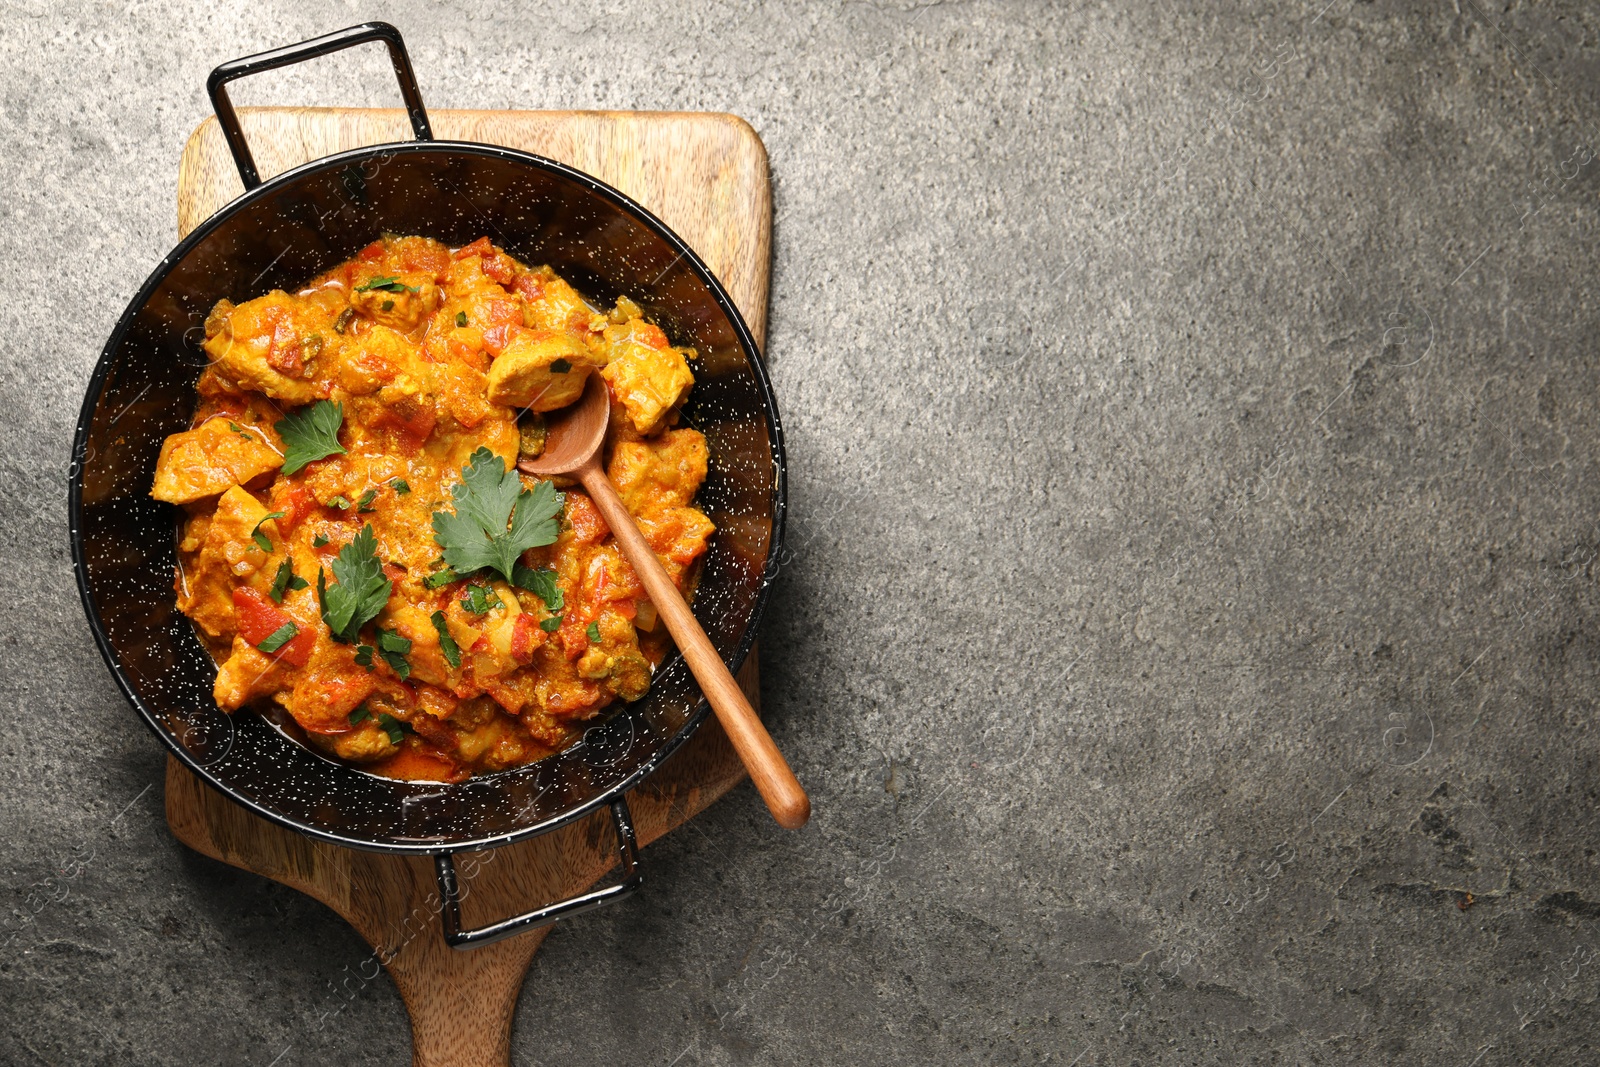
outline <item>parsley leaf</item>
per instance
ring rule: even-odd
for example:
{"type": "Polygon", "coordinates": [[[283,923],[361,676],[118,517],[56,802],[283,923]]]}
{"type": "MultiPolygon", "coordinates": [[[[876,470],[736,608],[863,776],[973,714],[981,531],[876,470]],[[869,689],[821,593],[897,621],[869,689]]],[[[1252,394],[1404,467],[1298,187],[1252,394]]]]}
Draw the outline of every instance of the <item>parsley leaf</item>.
{"type": "Polygon", "coordinates": [[[563,616],[559,615],[555,615],[540,622],[540,628],[547,633],[552,633],[558,630],[561,626],[563,622],[563,616]]]}
{"type": "Polygon", "coordinates": [[[299,631],[297,626],[291,621],[284,624],[255,646],[261,651],[267,653],[275,653],[296,637],[299,631]]]}
{"type": "Polygon", "coordinates": [[[376,555],[376,540],[371,524],[366,524],[353,540],[341,549],[331,566],[337,585],[327,586],[323,570],[319,567],[317,586],[322,615],[337,641],[352,643],[360,628],[377,616],[386,604],[392,590],[392,584],[383,574],[382,566],[376,555]]]}
{"type": "Polygon", "coordinates": [[[377,644],[378,653],[403,682],[411,673],[410,663],[403,657],[412,650],[412,641],[392,631],[380,629],[377,644]]]}
{"type": "Polygon", "coordinates": [[[350,713],[348,717],[351,724],[354,725],[366,720],[374,718],[371,712],[364,704],[350,713]]]}
{"type": "Polygon", "coordinates": [[[338,434],[343,422],[343,409],[341,404],[328,400],[320,400],[314,404],[288,415],[274,426],[285,444],[283,474],[292,475],[311,462],[335,454],[343,454],[347,450],[338,443],[338,434]]]}
{"type": "Polygon", "coordinates": [[[541,481],[534,490],[524,489],[516,470],[507,470],[503,460],[485,447],[478,447],[462,472],[463,480],[452,489],[455,512],[433,512],[432,523],[436,541],[443,547],[445,561],[460,574],[489,567],[511,582],[518,558],[525,549],[554,543],[560,530],[557,518],[563,502],[551,482],[541,481]]]}
{"type": "Polygon", "coordinates": [[[358,513],[374,512],[373,501],[375,500],[378,490],[375,488],[370,488],[361,496],[357,503],[357,507],[358,513]]]}
{"type": "Polygon", "coordinates": [[[460,648],[451,635],[448,629],[445,616],[442,611],[434,611],[431,616],[431,620],[439,636],[440,650],[448,664],[453,668],[459,668],[461,664],[461,655],[460,648]]]}
{"type": "Polygon", "coordinates": [[[410,486],[406,480],[396,477],[388,483],[397,495],[403,495],[410,492],[410,486]]]}
{"type": "Polygon", "coordinates": [[[558,358],[550,364],[549,369],[551,373],[562,374],[568,373],[572,368],[571,362],[563,358],[558,358]]]}
{"type": "Polygon", "coordinates": [[[519,564],[514,569],[514,583],[517,587],[535,593],[544,603],[547,609],[553,612],[558,611],[564,606],[564,597],[557,583],[556,571],[546,568],[533,569],[519,564]]]}
{"type": "Polygon", "coordinates": [[[335,496],[326,502],[325,506],[330,507],[336,507],[342,510],[347,510],[353,506],[351,501],[344,495],[340,494],[335,496]]]}
{"type": "Polygon", "coordinates": [[[405,285],[399,281],[397,276],[379,276],[371,279],[367,282],[354,288],[354,292],[373,291],[384,291],[396,293],[419,292],[418,288],[405,285]]]}
{"type": "Polygon", "coordinates": [[[423,578],[423,583],[424,588],[431,590],[458,580],[459,576],[453,569],[445,567],[423,578]]]}
{"type": "Polygon", "coordinates": [[[320,534],[315,535],[312,542],[312,547],[321,547],[325,546],[329,543],[329,539],[326,535],[318,533],[320,534]]]}
{"type": "Polygon", "coordinates": [[[287,557],[280,563],[269,591],[269,596],[276,602],[281,603],[286,593],[309,587],[308,581],[295,575],[291,558],[287,557]]]}
{"type": "Polygon", "coordinates": [[[384,299],[380,306],[382,311],[388,312],[393,310],[395,303],[394,299],[384,299]]]}
{"type": "Polygon", "coordinates": [[[463,609],[470,613],[480,615],[484,614],[493,608],[501,605],[501,600],[492,590],[484,586],[476,584],[468,584],[461,602],[463,609]]]}
{"type": "Polygon", "coordinates": [[[254,527],[251,536],[254,543],[264,552],[270,553],[272,549],[272,544],[268,536],[260,531],[260,526],[266,521],[284,517],[286,513],[279,511],[273,511],[262,517],[254,527]]]}
{"type": "Polygon", "coordinates": [[[586,629],[586,635],[591,643],[597,643],[601,641],[601,634],[597,622],[591,622],[586,629]]]}
{"type": "Polygon", "coordinates": [[[455,317],[455,323],[458,328],[463,328],[467,326],[468,320],[466,313],[463,311],[458,311],[455,317]]]}
{"type": "Polygon", "coordinates": [[[398,746],[404,737],[404,733],[409,729],[409,725],[398,719],[386,713],[381,713],[377,720],[379,727],[387,733],[391,743],[398,746]]]}
{"type": "Polygon", "coordinates": [[[374,667],[373,657],[376,650],[371,645],[359,644],[354,659],[357,665],[362,666],[370,673],[374,667]]]}

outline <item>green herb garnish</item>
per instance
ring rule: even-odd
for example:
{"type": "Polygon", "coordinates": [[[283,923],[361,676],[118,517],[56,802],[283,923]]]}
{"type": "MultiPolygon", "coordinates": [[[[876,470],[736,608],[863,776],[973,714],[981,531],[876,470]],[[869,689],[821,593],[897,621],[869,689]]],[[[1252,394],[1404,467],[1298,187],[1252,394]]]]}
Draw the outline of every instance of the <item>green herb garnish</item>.
{"type": "Polygon", "coordinates": [[[248,441],[254,441],[255,439],[251,434],[246,431],[237,423],[230,421],[226,424],[231,431],[248,441]]]}
{"type": "Polygon", "coordinates": [[[298,635],[298,627],[292,622],[287,622],[255,646],[261,651],[267,653],[275,653],[298,635]]]}
{"type": "Polygon", "coordinates": [[[260,526],[266,521],[284,517],[286,513],[279,511],[274,511],[263,516],[252,530],[251,537],[256,546],[264,552],[270,553],[272,549],[272,544],[268,536],[260,531],[260,526]]]}
{"type": "Polygon", "coordinates": [[[313,539],[312,546],[320,548],[325,546],[329,543],[329,539],[326,535],[318,533],[313,539]]]}
{"type": "Polygon", "coordinates": [[[463,480],[452,489],[455,512],[433,512],[432,523],[436,541],[441,545],[446,562],[461,575],[485,568],[493,569],[509,582],[513,580],[516,563],[524,550],[553,543],[558,535],[562,499],[549,481],[540,481],[534,490],[524,489],[516,470],[507,470],[503,460],[485,447],[478,447],[462,472],[463,480]]]}
{"type": "Polygon", "coordinates": [[[563,616],[556,615],[545,619],[539,623],[541,629],[547,633],[553,633],[559,629],[563,622],[563,616]]]}
{"type": "Polygon", "coordinates": [[[337,641],[353,643],[360,628],[377,616],[386,604],[392,590],[392,584],[383,574],[382,566],[376,555],[376,539],[371,525],[367,524],[348,545],[343,547],[331,565],[337,585],[327,586],[323,569],[319,567],[317,585],[322,617],[337,641]]]}
{"type": "Polygon", "coordinates": [[[357,507],[358,513],[362,513],[371,512],[375,510],[372,505],[376,497],[378,490],[375,488],[370,488],[361,496],[357,503],[357,507]]]}
{"type": "Polygon", "coordinates": [[[586,629],[586,635],[591,643],[597,643],[601,641],[601,634],[597,622],[591,622],[586,629]]]}
{"type": "Polygon", "coordinates": [[[564,358],[558,358],[550,364],[549,370],[553,373],[560,374],[567,374],[572,368],[572,364],[564,358]]]}
{"type": "Polygon", "coordinates": [[[449,665],[453,668],[459,668],[461,664],[461,655],[460,648],[451,635],[448,629],[445,616],[442,611],[434,611],[431,616],[431,620],[438,634],[441,652],[449,665]]]}
{"type": "Polygon", "coordinates": [[[374,655],[376,650],[371,645],[359,644],[354,659],[356,664],[363,667],[370,673],[374,667],[374,655]]]}
{"type": "Polygon", "coordinates": [[[380,309],[384,312],[392,311],[395,305],[395,301],[392,299],[386,299],[381,302],[380,309]]]}
{"type": "Polygon", "coordinates": [[[410,729],[409,725],[386,713],[382,713],[377,717],[378,726],[387,733],[391,743],[398,746],[401,742],[406,731],[410,729]]]}
{"type": "Polygon", "coordinates": [[[459,580],[459,576],[452,568],[446,567],[426,576],[422,583],[426,589],[432,590],[449,583],[459,580]]]}
{"type": "Polygon", "coordinates": [[[349,713],[348,720],[353,725],[373,718],[371,711],[364,705],[349,713]]]}
{"type": "Polygon", "coordinates": [[[557,582],[556,572],[547,568],[531,568],[518,564],[514,569],[514,584],[519,588],[535,593],[544,603],[547,609],[553,612],[558,611],[564,606],[564,598],[557,582]]]}
{"type": "Polygon", "coordinates": [[[480,615],[484,614],[493,608],[502,605],[500,599],[490,588],[477,584],[469,584],[465,590],[461,602],[464,609],[470,613],[480,615]]]}
{"type": "Polygon", "coordinates": [[[269,596],[276,602],[281,603],[287,592],[295,591],[309,587],[309,582],[305,579],[301,578],[294,574],[292,560],[287,557],[280,563],[269,591],[269,596]]]}
{"type": "Polygon", "coordinates": [[[368,282],[355,287],[354,291],[358,292],[369,291],[384,291],[396,293],[419,292],[418,288],[405,285],[394,276],[382,276],[372,278],[368,282]]]}
{"type": "Polygon", "coordinates": [[[455,317],[455,323],[458,328],[463,328],[467,326],[468,320],[466,313],[463,311],[458,311],[455,317]]]}
{"type": "Polygon", "coordinates": [[[391,480],[389,484],[397,495],[404,495],[410,492],[410,487],[407,481],[398,477],[391,480]]]}
{"type": "Polygon", "coordinates": [[[392,631],[380,629],[377,644],[378,653],[402,681],[406,680],[411,672],[410,663],[403,657],[412,650],[412,641],[392,631]]]}
{"type": "Polygon", "coordinates": [[[353,506],[351,501],[341,494],[333,497],[327,502],[325,506],[338,508],[341,510],[347,510],[353,506]]]}
{"type": "Polygon", "coordinates": [[[347,451],[338,443],[338,434],[343,422],[343,405],[329,400],[321,400],[306,408],[290,414],[275,424],[275,428],[282,438],[285,446],[283,474],[291,476],[310,462],[347,451]]]}

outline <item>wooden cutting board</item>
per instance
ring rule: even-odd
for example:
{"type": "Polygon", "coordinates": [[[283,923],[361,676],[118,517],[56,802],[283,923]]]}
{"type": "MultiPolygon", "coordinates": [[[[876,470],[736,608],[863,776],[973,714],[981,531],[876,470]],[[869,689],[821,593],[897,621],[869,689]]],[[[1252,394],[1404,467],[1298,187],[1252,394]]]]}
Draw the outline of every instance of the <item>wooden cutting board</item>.
{"type": "MultiPolygon", "coordinates": [[[[549,927],[471,951],[452,951],[441,938],[432,859],[355,851],[311,840],[253,816],[169,758],[166,781],[166,813],[175,837],[196,851],[306,892],[341,914],[374,948],[406,1002],[412,1023],[414,1062],[419,1067],[503,1067],[509,1063],[511,1021],[525,972],[549,927]]],[[[759,344],[764,341],[770,253],[771,207],[766,152],[749,125],[730,115],[690,113],[429,111],[436,138],[501,144],[550,157],[593,174],[632,197],[660,217],[695,249],[733,296],[759,344]]],[[[464,926],[478,926],[581,892],[599,880],[615,862],[616,846],[608,813],[603,809],[588,818],[530,841],[475,855],[457,855],[458,868],[478,868],[462,906],[464,926]]],[[[403,110],[243,108],[240,117],[263,178],[331,153],[366,145],[412,139],[403,110]]],[[[627,796],[641,846],[703,811],[745,777],[742,767],[714,717],[656,773],[627,796]]],[[[191,136],[182,155],[178,191],[179,231],[185,235],[243,190],[216,121],[208,118],[191,136]]],[[[738,676],[753,705],[759,700],[755,652],[738,676]]]]}

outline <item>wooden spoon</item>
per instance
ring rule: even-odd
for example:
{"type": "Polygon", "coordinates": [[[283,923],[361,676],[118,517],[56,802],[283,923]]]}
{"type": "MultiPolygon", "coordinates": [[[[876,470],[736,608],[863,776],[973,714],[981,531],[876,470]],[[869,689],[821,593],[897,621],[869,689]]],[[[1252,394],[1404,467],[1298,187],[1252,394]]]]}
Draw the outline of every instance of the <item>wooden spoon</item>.
{"type": "Polygon", "coordinates": [[[567,475],[576,478],[592,498],[670,632],[758,790],[778,824],[791,830],[803,826],[810,816],[810,800],[723,661],[633,519],[601,465],[600,456],[611,412],[607,385],[598,374],[591,374],[579,402],[550,415],[545,449],[539,458],[520,461],[520,470],[539,476],[567,475]]]}

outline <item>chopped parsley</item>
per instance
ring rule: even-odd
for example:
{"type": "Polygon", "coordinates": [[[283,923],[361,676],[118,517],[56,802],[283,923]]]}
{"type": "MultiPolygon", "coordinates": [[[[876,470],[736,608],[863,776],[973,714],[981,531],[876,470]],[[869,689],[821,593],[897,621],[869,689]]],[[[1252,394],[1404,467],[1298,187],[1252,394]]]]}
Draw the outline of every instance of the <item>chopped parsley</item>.
{"type": "Polygon", "coordinates": [[[231,431],[248,441],[254,442],[255,438],[237,423],[230,421],[226,424],[231,431]]]}
{"type": "Polygon", "coordinates": [[[298,635],[298,627],[291,621],[284,624],[255,646],[264,653],[276,653],[298,635]]]}
{"type": "Polygon", "coordinates": [[[590,622],[587,627],[585,633],[591,643],[597,643],[601,641],[601,634],[597,622],[590,622]]]}
{"type": "Polygon", "coordinates": [[[514,569],[514,584],[519,588],[535,593],[544,603],[547,609],[553,612],[558,611],[564,606],[564,598],[557,581],[556,571],[546,568],[531,568],[518,564],[514,569]]]}
{"type": "Polygon", "coordinates": [[[432,590],[460,579],[458,574],[452,569],[447,566],[425,577],[422,584],[427,589],[432,590]]]}
{"type": "Polygon", "coordinates": [[[381,302],[380,309],[384,312],[388,312],[392,311],[395,305],[395,301],[392,299],[386,299],[381,302]]]}
{"type": "Polygon", "coordinates": [[[308,407],[290,414],[275,424],[275,428],[282,438],[285,446],[282,474],[292,475],[311,462],[347,451],[338,443],[338,434],[343,422],[343,405],[330,400],[320,400],[308,407]]]}
{"type": "Polygon", "coordinates": [[[406,680],[411,672],[410,663],[403,657],[411,651],[413,644],[411,640],[391,631],[380,629],[377,644],[378,653],[402,681],[406,680]]]}
{"type": "Polygon", "coordinates": [[[461,664],[461,655],[460,648],[451,635],[448,629],[445,616],[442,611],[434,611],[431,616],[432,623],[439,636],[440,650],[448,664],[453,668],[459,668],[461,664]]]}
{"type": "Polygon", "coordinates": [[[356,312],[353,307],[345,307],[340,313],[334,324],[334,329],[336,333],[343,335],[346,331],[351,321],[355,318],[356,312]]]}
{"type": "Polygon", "coordinates": [[[389,484],[397,495],[404,495],[410,492],[410,487],[407,481],[398,477],[391,480],[389,484]]]}
{"type": "Polygon", "coordinates": [[[374,718],[371,712],[364,704],[350,713],[348,717],[350,723],[353,725],[374,718]]]}
{"type": "Polygon", "coordinates": [[[329,542],[329,538],[325,535],[320,533],[315,535],[312,542],[312,546],[318,548],[326,546],[329,542]]]}
{"type": "Polygon", "coordinates": [[[398,746],[403,739],[405,732],[410,729],[408,724],[386,713],[380,713],[377,718],[377,723],[387,734],[391,743],[398,746]]]}
{"type": "Polygon", "coordinates": [[[468,320],[466,313],[463,311],[458,311],[455,317],[455,323],[458,328],[463,328],[467,326],[468,320]]]}
{"type": "Polygon", "coordinates": [[[469,584],[465,590],[461,602],[463,609],[470,613],[480,615],[484,614],[493,608],[502,605],[500,599],[492,590],[485,586],[477,584],[469,584]]]}
{"type": "Polygon", "coordinates": [[[572,364],[564,358],[558,358],[550,364],[549,370],[553,373],[558,374],[567,374],[572,368],[572,364]]]}
{"type": "Polygon", "coordinates": [[[356,664],[363,667],[370,673],[374,667],[373,657],[376,651],[372,645],[360,644],[357,648],[354,660],[356,664]]]}
{"type": "Polygon", "coordinates": [[[263,516],[253,528],[251,536],[254,543],[261,551],[269,553],[272,551],[272,544],[268,536],[260,531],[260,526],[266,521],[284,517],[286,513],[279,511],[274,511],[263,516]]]}
{"type": "Polygon", "coordinates": [[[366,524],[353,540],[342,548],[331,566],[337,585],[326,586],[324,571],[319,567],[317,585],[322,617],[337,641],[352,643],[361,627],[376,617],[386,604],[392,590],[392,584],[383,574],[382,566],[376,555],[376,540],[371,524],[366,524]]]}
{"type": "Polygon", "coordinates": [[[365,513],[374,511],[373,504],[378,492],[377,488],[370,488],[361,496],[357,502],[357,507],[358,513],[365,513]]]}
{"type": "Polygon", "coordinates": [[[281,603],[287,592],[295,591],[309,587],[309,581],[294,574],[292,560],[287,557],[280,563],[269,591],[270,597],[276,602],[281,603]]]}
{"type": "Polygon", "coordinates": [[[563,616],[559,615],[555,615],[541,621],[539,624],[541,629],[547,633],[552,633],[559,629],[563,622],[563,616]]]}
{"type": "Polygon", "coordinates": [[[385,291],[394,293],[419,292],[418,288],[405,285],[395,276],[378,276],[361,285],[355,287],[354,291],[358,292],[371,291],[385,291]]]}
{"type": "Polygon", "coordinates": [[[445,561],[458,573],[465,574],[488,567],[508,581],[513,581],[516,563],[524,550],[553,543],[558,535],[562,499],[551,482],[541,481],[533,490],[525,489],[516,471],[506,469],[503,459],[484,447],[477,448],[462,471],[462,481],[451,489],[456,511],[433,512],[432,523],[436,541],[442,546],[445,561]]]}
{"type": "Polygon", "coordinates": [[[325,506],[338,508],[342,510],[347,510],[353,506],[351,501],[343,495],[336,495],[326,502],[325,506]]]}

